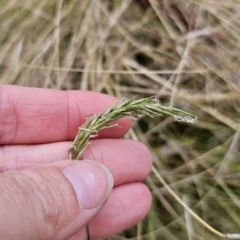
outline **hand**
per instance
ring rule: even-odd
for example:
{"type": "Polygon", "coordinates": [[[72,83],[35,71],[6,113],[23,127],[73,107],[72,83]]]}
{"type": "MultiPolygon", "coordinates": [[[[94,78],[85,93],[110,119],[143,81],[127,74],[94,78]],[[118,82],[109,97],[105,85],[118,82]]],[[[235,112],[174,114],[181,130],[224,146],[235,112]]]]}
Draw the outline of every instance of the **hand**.
{"type": "Polygon", "coordinates": [[[97,139],[92,140],[83,155],[84,161],[66,160],[74,138],[79,127],[88,116],[105,110],[114,104],[117,100],[112,97],[103,94],[83,91],[64,91],[30,88],[14,86],[0,85],[0,225],[1,239],[13,240],[18,239],[86,239],[86,223],[89,227],[91,239],[105,238],[123,230],[135,224],[145,216],[149,210],[151,202],[151,196],[147,187],[141,183],[149,174],[151,167],[151,155],[144,145],[135,141],[120,139],[128,130],[131,124],[130,119],[122,119],[117,122],[123,127],[108,129],[100,132],[97,139]]]}

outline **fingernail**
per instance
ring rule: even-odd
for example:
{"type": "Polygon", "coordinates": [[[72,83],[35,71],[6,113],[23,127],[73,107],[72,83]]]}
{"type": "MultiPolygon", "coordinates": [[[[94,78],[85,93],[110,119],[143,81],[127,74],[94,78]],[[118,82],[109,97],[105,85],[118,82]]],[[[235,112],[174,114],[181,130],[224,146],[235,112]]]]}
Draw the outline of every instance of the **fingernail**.
{"type": "Polygon", "coordinates": [[[72,164],[62,169],[63,174],[67,177],[73,188],[77,197],[79,204],[82,209],[87,209],[94,208],[102,204],[108,197],[113,187],[113,177],[110,171],[103,165],[94,161],[86,160],[82,161],[77,162],[79,163],[72,164]]]}

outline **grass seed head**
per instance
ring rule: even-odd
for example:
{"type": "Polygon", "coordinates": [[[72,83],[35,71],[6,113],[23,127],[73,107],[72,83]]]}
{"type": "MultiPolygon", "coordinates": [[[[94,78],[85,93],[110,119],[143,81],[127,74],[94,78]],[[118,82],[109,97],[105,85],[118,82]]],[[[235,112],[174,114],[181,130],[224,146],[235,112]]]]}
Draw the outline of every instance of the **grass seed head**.
{"type": "Polygon", "coordinates": [[[69,159],[79,159],[87,146],[90,139],[98,136],[98,132],[104,129],[115,127],[119,127],[119,124],[112,124],[112,122],[127,116],[131,117],[135,119],[143,115],[151,117],[155,117],[163,115],[169,115],[173,117],[175,121],[181,122],[194,123],[197,121],[197,117],[191,114],[175,108],[162,106],[154,97],[149,97],[136,100],[133,98],[127,99],[123,99],[110,108],[104,112],[99,114],[96,114],[86,119],[86,120],[79,129],[79,130],[75,138],[74,143],[69,155],[69,159]]]}

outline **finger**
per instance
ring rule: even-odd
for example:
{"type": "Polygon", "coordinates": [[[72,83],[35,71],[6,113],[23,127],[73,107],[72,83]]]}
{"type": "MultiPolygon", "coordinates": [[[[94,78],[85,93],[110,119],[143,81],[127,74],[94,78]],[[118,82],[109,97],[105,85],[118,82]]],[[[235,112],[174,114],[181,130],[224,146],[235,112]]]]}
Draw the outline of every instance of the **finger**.
{"type": "MultiPolygon", "coordinates": [[[[145,179],[151,170],[152,160],[150,152],[142,143],[135,141],[123,139],[99,139],[91,141],[91,142],[83,154],[83,159],[89,159],[98,161],[105,165],[113,174],[115,185],[119,185],[124,183],[136,181],[141,181],[145,179]]],[[[46,144],[35,146],[5,146],[0,148],[0,171],[5,171],[24,168],[34,167],[52,162],[58,161],[58,159],[67,159],[68,150],[71,146],[71,142],[60,142],[62,143],[46,144]]]]}
{"type": "MultiPolygon", "coordinates": [[[[0,85],[0,145],[7,144],[24,144],[45,143],[63,141],[73,140],[81,124],[91,115],[102,112],[117,102],[116,98],[104,94],[84,91],[63,91],[48,89],[42,89],[22,87],[16,86],[0,85]]],[[[121,128],[114,128],[102,131],[99,137],[121,137],[127,132],[130,126],[130,119],[126,118],[118,121],[121,128]]]]}
{"type": "Polygon", "coordinates": [[[72,142],[56,142],[58,143],[53,143],[34,145],[10,145],[0,146],[0,172],[12,170],[22,169],[32,167],[41,166],[42,164],[46,164],[50,162],[54,162],[60,159],[68,159],[69,150],[72,146],[72,142]]]}
{"type": "Polygon", "coordinates": [[[101,164],[91,161],[82,161],[68,165],[56,167],[41,168],[29,170],[11,171],[5,172],[0,175],[0,189],[1,193],[0,204],[0,225],[1,239],[15,240],[16,239],[67,239],[84,227],[97,213],[103,205],[111,190],[113,185],[113,181],[111,173],[101,164]]]}
{"type": "Polygon", "coordinates": [[[152,159],[151,154],[144,144],[140,142],[130,140],[118,139],[113,140],[109,139],[101,139],[104,141],[92,141],[92,142],[83,154],[83,159],[88,159],[95,160],[103,164],[111,171],[114,176],[115,182],[115,186],[135,181],[144,181],[149,174],[151,170],[152,164],[152,159]]]}
{"type": "MultiPolygon", "coordinates": [[[[148,188],[144,184],[140,183],[133,183],[131,184],[123,185],[113,189],[113,190],[106,203],[101,210],[90,222],[88,226],[90,234],[90,239],[103,239],[109,237],[122,231],[134,225],[138,222],[144,218],[149,211],[151,204],[151,195],[148,188]]],[[[70,238],[69,240],[75,240],[86,239],[82,237],[86,235],[86,230],[84,227],[83,229],[70,238]]]]}

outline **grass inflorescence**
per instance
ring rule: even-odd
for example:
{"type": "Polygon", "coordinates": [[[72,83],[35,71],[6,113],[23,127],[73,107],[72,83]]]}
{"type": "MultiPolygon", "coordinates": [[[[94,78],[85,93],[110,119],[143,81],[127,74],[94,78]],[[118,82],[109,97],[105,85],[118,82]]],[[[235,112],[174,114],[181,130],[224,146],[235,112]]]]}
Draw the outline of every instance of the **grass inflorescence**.
{"type": "Polygon", "coordinates": [[[166,107],[160,104],[159,104],[158,100],[152,97],[136,100],[133,98],[127,99],[123,99],[112,107],[106,111],[102,113],[94,115],[88,118],[79,129],[78,133],[75,138],[73,146],[70,150],[69,159],[78,159],[80,158],[90,139],[97,136],[99,131],[105,129],[115,127],[119,127],[119,124],[113,124],[111,123],[121,118],[129,116],[130,117],[136,118],[140,116],[145,115],[150,117],[154,117],[164,115],[169,115],[173,117],[177,121],[181,122],[194,123],[197,121],[197,117],[191,114],[173,107],[166,107]]]}

